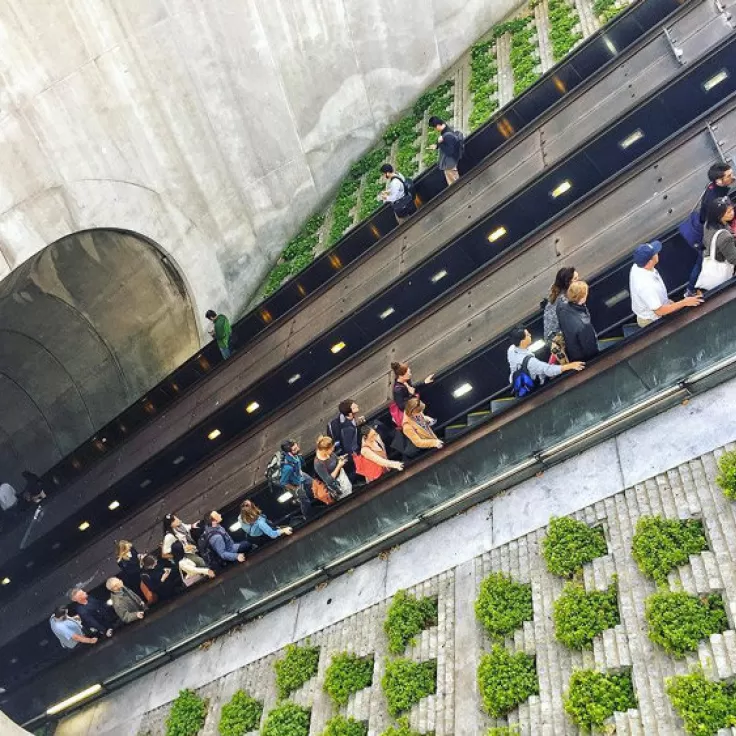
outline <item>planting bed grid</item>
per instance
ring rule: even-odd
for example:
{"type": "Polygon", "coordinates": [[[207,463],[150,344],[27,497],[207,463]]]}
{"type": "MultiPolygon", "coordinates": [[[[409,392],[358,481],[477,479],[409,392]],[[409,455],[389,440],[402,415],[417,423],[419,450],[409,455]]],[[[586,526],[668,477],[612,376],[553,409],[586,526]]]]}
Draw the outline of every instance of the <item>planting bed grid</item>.
{"type": "MultiPolygon", "coordinates": [[[[664,691],[665,678],[701,666],[709,679],[732,681],[736,678],[736,632],[732,629],[736,614],[736,551],[727,541],[736,538],[736,509],[715,484],[716,462],[721,450],[686,463],[571,515],[590,526],[603,526],[609,552],[585,565],[579,577],[587,592],[606,589],[617,575],[621,623],[595,638],[591,650],[572,651],[555,640],[552,610],[565,581],[548,572],[540,550],[547,528],[539,529],[408,590],[411,595],[438,599],[438,624],[422,632],[402,656],[416,662],[437,660],[437,692],[414,705],[407,713],[411,727],[418,732],[446,736],[486,733],[488,726],[514,725],[526,736],[555,736],[580,733],[563,710],[563,697],[573,670],[587,668],[608,674],[631,673],[638,707],[608,719],[617,736],[684,734],[683,726],[664,691]],[[649,640],[644,615],[646,598],[656,590],[656,584],[641,573],[631,554],[632,539],[638,518],[651,515],[674,519],[700,518],[710,547],[668,576],[667,588],[697,595],[716,593],[723,595],[730,629],[700,642],[697,651],[678,661],[649,640]],[[481,656],[490,649],[491,641],[475,618],[473,607],[482,580],[491,572],[501,571],[532,587],[534,618],[505,639],[504,647],[536,657],[539,691],[502,719],[491,719],[484,713],[474,674],[481,656]]],[[[338,713],[369,723],[368,736],[379,736],[393,722],[380,685],[388,655],[383,625],[391,598],[326,628],[301,642],[321,647],[318,674],[290,696],[291,700],[312,709],[310,736],[319,736],[329,718],[338,713]],[[375,657],[373,685],[351,696],[347,705],[337,709],[321,686],[333,655],[343,651],[375,657]]],[[[264,703],[264,718],[277,702],[273,663],[284,655],[282,651],[263,658],[200,689],[197,693],[211,702],[203,736],[215,735],[222,706],[239,687],[264,703]]],[[[142,733],[163,736],[169,705],[148,713],[142,733]]],[[[722,729],[718,735],[736,734],[736,729],[722,729]]]]}

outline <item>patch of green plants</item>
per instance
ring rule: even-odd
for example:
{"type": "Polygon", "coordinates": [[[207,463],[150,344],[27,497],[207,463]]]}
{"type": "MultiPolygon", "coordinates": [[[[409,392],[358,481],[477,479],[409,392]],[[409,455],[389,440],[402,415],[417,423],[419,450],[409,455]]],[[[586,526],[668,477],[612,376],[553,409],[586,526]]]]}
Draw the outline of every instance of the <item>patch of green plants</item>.
{"type": "Polygon", "coordinates": [[[566,0],[549,0],[548,4],[549,32],[549,37],[552,47],[554,61],[560,61],[582,38],[581,32],[573,30],[579,20],[577,13],[566,0]]]}
{"type": "Polygon", "coordinates": [[[411,729],[406,718],[399,718],[396,726],[391,726],[380,735],[383,736],[431,736],[431,734],[427,735],[423,735],[411,729]]]}
{"type": "Polygon", "coordinates": [[[280,262],[272,269],[267,278],[264,296],[268,296],[277,290],[287,276],[295,275],[305,268],[314,258],[316,248],[319,241],[319,234],[324,222],[324,215],[316,214],[309,218],[298,234],[288,243],[281,256],[280,262]]]}
{"type": "Polygon", "coordinates": [[[532,594],[531,586],[514,581],[511,577],[500,573],[492,573],[481,582],[479,595],[475,603],[475,611],[477,617],[492,637],[500,637],[510,634],[520,627],[524,621],[531,621],[533,617],[532,594]]]}
{"type": "Polygon", "coordinates": [[[240,689],[234,695],[230,701],[223,706],[218,726],[219,736],[240,736],[257,729],[261,719],[263,710],[263,704],[240,689]]]}
{"type": "Polygon", "coordinates": [[[491,717],[502,717],[518,705],[539,692],[539,685],[534,658],[522,652],[512,654],[499,644],[493,646],[491,652],[484,654],[478,668],[478,682],[485,709],[491,717]]]}
{"type": "Polygon", "coordinates": [[[583,586],[575,582],[567,582],[564,587],[562,594],[555,603],[553,616],[556,638],[566,646],[578,650],[591,647],[593,639],[605,630],[615,627],[620,621],[617,596],[617,587],[614,582],[606,591],[586,592],[583,586]]]}
{"type": "Polygon", "coordinates": [[[357,720],[352,717],[348,718],[338,715],[328,721],[324,730],[321,736],[366,736],[368,731],[368,727],[366,723],[357,720]]]}
{"type": "Polygon", "coordinates": [[[165,725],[166,731],[166,736],[196,736],[204,725],[208,708],[208,701],[200,697],[191,690],[184,688],[173,702],[171,710],[165,725]]]}
{"type": "Polygon", "coordinates": [[[427,597],[418,599],[402,590],[396,593],[388,610],[386,619],[384,623],[384,630],[388,638],[389,650],[392,654],[402,654],[408,645],[415,643],[415,637],[423,631],[437,623],[437,600],[427,597]]]}
{"type": "Polygon", "coordinates": [[[469,118],[469,126],[471,131],[475,130],[488,120],[498,107],[498,103],[494,97],[497,91],[497,66],[495,58],[495,40],[490,40],[475,44],[471,51],[469,90],[471,98],[472,108],[469,118]]]}
{"type": "Polygon", "coordinates": [[[645,615],[648,626],[650,639],[661,646],[670,654],[680,658],[690,651],[695,651],[700,641],[708,638],[711,634],[723,632],[729,627],[722,598],[716,594],[700,598],[684,592],[661,591],[648,597],[645,609],[645,615]]]}
{"type": "Polygon", "coordinates": [[[605,720],[618,711],[623,712],[637,706],[630,674],[607,675],[591,670],[579,670],[572,673],[568,691],[564,699],[564,708],[570,718],[582,731],[587,732],[602,726],[605,720]]]}
{"type": "Polygon", "coordinates": [[[377,209],[382,205],[382,201],[378,199],[378,195],[384,187],[385,181],[381,176],[380,167],[388,161],[390,150],[388,146],[382,145],[367,154],[351,167],[350,175],[356,178],[365,177],[358,212],[358,222],[366,219],[377,209]]]}
{"type": "Polygon", "coordinates": [[[736,699],[733,687],[721,683],[708,680],[700,669],[686,675],[678,675],[668,678],[666,682],[666,691],[678,715],[683,719],[686,731],[693,736],[713,736],[720,729],[736,725],[736,699]]]}
{"type": "Polygon", "coordinates": [[[381,683],[388,707],[388,712],[395,717],[406,711],[425,697],[436,692],[436,660],[432,660],[418,663],[405,659],[387,660],[385,672],[381,683]]]}
{"type": "Polygon", "coordinates": [[[514,96],[518,95],[529,87],[539,78],[540,74],[536,69],[538,63],[536,45],[531,41],[535,34],[531,16],[523,19],[524,25],[511,32],[510,63],[512,68],[514,80],[514,96]]]}
{"type": "Polygon", "coordinates": [[[571,576],[582,568],[584,564],[607,553],[607,547],[603,530],[598,527],[591,528],[582,522],[570,517],[551,518],[546,537],[542,544],[542,552],[548,569],[551,573],[565,577],[571,576]]]}
{"type": "Polygon", "coordinates": [[[688,563],[690,555],[698,554],[708,548],[707,542],[701,520],[684,520],[666,519],[659,516],[645,516],[638,520],[632,543],[632,554],[642,572],[659,583],[666,583],[668,573],[680,566],[688,563]]]}
{"type": "Polygon", "coordinates": [[[519,736],[519,729],[515,726],[501,726],[499,727],[491,727],[487,732],[486,736],[519,736]]]}
{"type": "Polygon", "coordinates": [[[620,13],[625,8],[616,6],[617,0],[596,0],[593,4],[593,12],[602,24],[606,24],[620,13]]]}
{"type": "Polygon", "coordinates": [[[268,715],[262,727],[261,736],[309,736],[311,712],[309,709],[288,701],[284,701],[276,706],[268,715]]]}
{"type": "Polygon", "coordinates": [[[353,225],[354,219],[351,213],[357,202],[357,195],[360,184],[360,178],[347,178],[341,184],[339,189],[333,206],[331,227],[327,237],[327,244],[329,248],[336,243],[342,237],[346,230],[353,225]]]}
{"type": "Polygon", "coordinates": [[[274,666],[276,673],[276,682],[280,698],[284,699],[317,674],[320,649],[309,645],[299,646],[291,644],[286,647],[285,657],[275,662],[274,666]]]}
{"type": "Polygon", "coordinates": [[[731,500],[736,500],[736,450],[723,453],[718,462],[718,473],[716,478],[716,482],[723,492],[725,496],[731,500]]]}
{"type": "Polygon", "coordinates": [[[374,656],[363,657],[344,652],[334,656],[331,663],[326,672],[324,684],[324,689],[332,698],[337,705],[345,705],[351,695],[371,685],[373,680],[374,656]]]}

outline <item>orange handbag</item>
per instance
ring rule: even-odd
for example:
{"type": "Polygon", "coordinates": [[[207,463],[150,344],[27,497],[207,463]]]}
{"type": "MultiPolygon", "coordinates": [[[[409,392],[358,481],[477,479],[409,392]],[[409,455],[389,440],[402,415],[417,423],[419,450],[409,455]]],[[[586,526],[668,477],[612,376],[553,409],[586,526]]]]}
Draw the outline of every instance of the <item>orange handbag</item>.
{"type": "Polygon", "coordinates": [[[335,504],[335,498],[330,493],[326,485],[321,481],[315,478],[312,481],[312,491],[314,498],[328,505],[335,504]]]}

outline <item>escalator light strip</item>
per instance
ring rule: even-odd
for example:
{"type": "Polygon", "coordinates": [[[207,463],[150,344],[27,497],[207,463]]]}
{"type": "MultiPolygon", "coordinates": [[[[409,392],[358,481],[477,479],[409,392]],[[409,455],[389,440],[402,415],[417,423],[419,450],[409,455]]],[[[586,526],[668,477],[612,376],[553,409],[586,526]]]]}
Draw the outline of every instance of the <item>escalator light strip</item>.
{"type": "Polygon", "coordinates": [[[98,683],[52,706],[46,711],[47,715],[54,715],[98,693],[102,690],[102,686],[98,683]]]}

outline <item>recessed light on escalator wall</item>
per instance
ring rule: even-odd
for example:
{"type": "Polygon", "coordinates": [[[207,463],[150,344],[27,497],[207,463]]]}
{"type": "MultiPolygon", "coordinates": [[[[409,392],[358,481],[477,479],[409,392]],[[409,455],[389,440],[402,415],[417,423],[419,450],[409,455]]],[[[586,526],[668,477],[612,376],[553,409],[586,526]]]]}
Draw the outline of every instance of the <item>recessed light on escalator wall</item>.
{"type": "Polygon", "coordinates": [[[461,385],[454,390],[453,389],[452,395],[456,398],[460,398],[466,395],[471,392],[473,388],[471,384],[466,382],[461,385]]]}
{"type": "Polygon", "coordinates": [[[246,407],[246,412],[250,414],[251,414],[258,410],[260,406],[258,402],[254,401],[251,401],[246,407]]]}
{"type": "Polygon", "coordinates": [[[566,193],[572,188],[571,181],[565,180],[555,187],[550,194],[551,194],[552,198],[557,198],[566,193]]]}
{"type": "Polygon", "coordinates": [[[346,343],[342,341],[340,341],[332,346],[330,349],[333,354],[337,354],[338,353],[346,347],[346,343]]]}
{"type": "Polygon", "coordinates": [[[488,236],[489,242],[494,242],[498,240],[507,233],[506,227],[500,226],[493,230],[488,236]]]}
{"type": "Polygon", "coordinates": [[[724,81],[729,77],[729,72],[725,69],[723,69],[711,77],[703,83],[703,89],[707,92],[720,84],[724,81]]]}
{"type": "Polygon", "coordinates": [[[120,506],[120,502],[116,500],[114,500],[109,504],[108,509],[112,511],[118,509],[120,506]]]}
{"type": "Polygon", "coordinates": [[[640,140],[644,137],[644,133],[641,129],[637,129],[619,142],[619,147],[625,150],[640,140]]]}
{"type": "Polygon", "coordinates": [[[218,429],[213,429],[212,431],[208,433],[208,439],[213,440],[214,440],[221,436],[221,431],[218,429]]]}
{"type": "Polygon", "coordinates": [[[444,269],[443,269],[433,275],[430,279],[432,283],[436,283],[443,279],[443,278],[447,276],[448,272],[444,269]]]}

